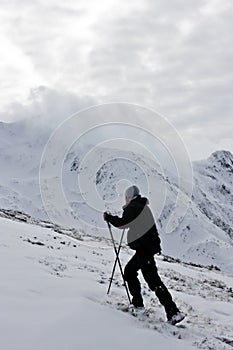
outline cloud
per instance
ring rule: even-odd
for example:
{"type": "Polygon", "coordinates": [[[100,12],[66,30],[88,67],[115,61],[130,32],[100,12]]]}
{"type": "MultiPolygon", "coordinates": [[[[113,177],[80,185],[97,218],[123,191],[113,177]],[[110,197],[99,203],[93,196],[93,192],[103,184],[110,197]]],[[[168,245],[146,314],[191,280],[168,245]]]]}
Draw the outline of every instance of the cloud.
{"type": "Polygon", "coordinates": [[[84,2],[53,0],[48,2],[41,0],[30,1],[22,0],[19,7],[17,1],[2,1],[0,19],[1,31],[3,40],[0,69],[3,101],[1,106],[6,108],[9,103],[18,101],[18,112],[3,113],[11,119],[11,114],[30,113],[19,109],[27,103],[28,92],[41,85],[48,87],[46,107],[51,115],[61,115],[53,101],[59,98],[64,99],[64,105],[60,109],[62,115],[67,115],[76,108],[69,107],[81,104],[87,105],[92,100],[101,102],[118,101],[132,102],[154,108],[168,117],[185,137],[191,133],[202,135],[204,129],[209,142],[214,139],[216,144],[229,137],[233,130],[231,121],[233,112],[232,94],[233,76],[233,39],[231,34],[233,30],[232,14],[233,6],[231,0],[187,0],[144,0],[132,2],[109,0],[96,4],[88,0],[84,2]],[[66,103],[70,98],[69,93],[75,102],[66,103]],[[56,97],[48,91],[54,91],[56,97]]]}
{"type": "Polygon", "coordinates": [[[0,120],[9,121],[20,121],[22,120],[27,121],[32,124],[33,123],[37,126],[42,126],[47,127],[52,130],[60,123],[73,114],[83,109],[87,108],[96,104],[97,102],[95,99],[88,96],[82,96],[80,99],[75,93],[60,91],[41,86],[39,88],[31,90],[26,103],[13,103],[8,105],[5,111],[0,112],[0,120]]]}

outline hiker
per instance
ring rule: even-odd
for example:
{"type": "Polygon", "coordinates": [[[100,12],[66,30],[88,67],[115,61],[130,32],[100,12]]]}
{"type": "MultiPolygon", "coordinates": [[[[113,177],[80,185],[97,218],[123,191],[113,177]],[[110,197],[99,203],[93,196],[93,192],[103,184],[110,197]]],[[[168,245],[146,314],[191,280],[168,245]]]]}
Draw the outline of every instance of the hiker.
{"type": "Polygon", "coordinates": [[[124,268],[124,278],[128,285],[129,290],[132,297],[132,304],[137,308],[144,307],[140,283],[138,277],[138,270],[141,270],[143,276],[150,289],[154,291],[160,302],[164,306],[167,317],[169,323],[175,324],[183,320],[185,315],[181,313],[173,300],[171,295],[159,276],[154,258],[154,254],[161,254],[161,249],[160,240],[154,219],[151,211],[148,205],[149,203],[148,199],[140,195],[139,187],[133,185],[128,188],[125,193],[125,199],[126,203],[123,207],[123,213],[122,217],[114,216],[106,212],[104,214],[104,220],[110,223],[114,226],[121,229],[128,228],[127,237],[128,246],[136,252],[124,268]]]}

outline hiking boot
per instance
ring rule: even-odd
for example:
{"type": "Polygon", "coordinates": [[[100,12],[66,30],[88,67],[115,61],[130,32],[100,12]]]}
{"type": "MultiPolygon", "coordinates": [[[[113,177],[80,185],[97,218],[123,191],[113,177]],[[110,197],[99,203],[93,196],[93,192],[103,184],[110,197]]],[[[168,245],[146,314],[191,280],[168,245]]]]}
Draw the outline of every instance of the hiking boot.
{"type": "Polygon", "coordinates": [[[142,308],[144,307],[143,300],[141,295],[137,296],[134,296],[132,299],[132,303],[135,308],[142,308]]]}
{"type": "Polygon", "coordinates": [[[174,325],[180,322],[185,318],[185,314],[179,311],[177,312],[172,316],[168,318],[168,323],[172,325],[174,325]]]}

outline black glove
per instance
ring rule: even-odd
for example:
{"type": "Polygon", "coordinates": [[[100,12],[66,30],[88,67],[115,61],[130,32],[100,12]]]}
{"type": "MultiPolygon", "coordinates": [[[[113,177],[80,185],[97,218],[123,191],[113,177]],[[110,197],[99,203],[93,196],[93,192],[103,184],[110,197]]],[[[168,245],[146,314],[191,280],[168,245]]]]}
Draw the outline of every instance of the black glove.
{"type": "Polygon", "coordinates": [[[108,222],[109,220],[109,218],[110,214],[106,212],[104,212],[103,215],[104,220],[108,222]]]}

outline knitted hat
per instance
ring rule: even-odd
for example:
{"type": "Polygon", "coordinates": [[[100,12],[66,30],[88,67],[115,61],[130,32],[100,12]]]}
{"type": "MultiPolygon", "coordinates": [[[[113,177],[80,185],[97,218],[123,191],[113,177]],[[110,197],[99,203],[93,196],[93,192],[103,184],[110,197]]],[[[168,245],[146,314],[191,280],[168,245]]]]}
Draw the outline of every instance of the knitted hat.
{"type": "Polygon", "coordinates": [[[130,202],[134,197],[139,195],[140,193],[139,188],[135,185],[133,185],[126,189],[125,194],[125,196],[126,202],[130,202]]]}

